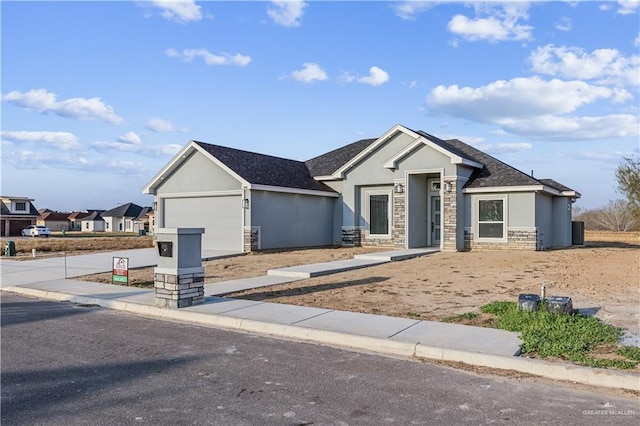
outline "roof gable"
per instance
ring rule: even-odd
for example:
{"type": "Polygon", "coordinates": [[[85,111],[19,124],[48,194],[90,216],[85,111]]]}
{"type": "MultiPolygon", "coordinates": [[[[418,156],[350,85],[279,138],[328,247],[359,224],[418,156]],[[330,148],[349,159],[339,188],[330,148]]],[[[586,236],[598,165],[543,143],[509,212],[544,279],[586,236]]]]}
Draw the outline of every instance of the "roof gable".
{"type": "Polygon", "coordinates": [[[137,218],[143,209],[143,207],[133,203],[127,203],[102,213],[101,217],[122,217],[137,218]]]}
{"type": "Polygon", "coordinates": [[[311,175],[315,177],[331,175],[375,142],[378,139],[372,138],[374,139],[363,139],[331,151],[306,161],[305,163],[311,175]]]}

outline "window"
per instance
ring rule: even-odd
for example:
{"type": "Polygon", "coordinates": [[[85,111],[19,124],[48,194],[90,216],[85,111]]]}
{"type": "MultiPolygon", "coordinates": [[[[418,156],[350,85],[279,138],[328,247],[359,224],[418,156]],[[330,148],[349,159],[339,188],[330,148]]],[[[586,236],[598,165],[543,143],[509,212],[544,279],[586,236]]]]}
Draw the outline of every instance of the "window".
{"type": "Polygon", "coordinates": [[[15,205],[15,210],[18,211],[26,211],[26,202],[16,202],[15,205]]]}
{"type": "Polygon", "coordinates": [[[495,239],[504,239],[504,227],[505,229],[504,215],[505,199],[478,199],[478,238],[495,239]]]}
{"type": "Polygon", "coordinates": [[[391,221],[390,206],[391,195],[390,191],[385,191],[383,192],[373,192],[367,193],[368,220],[369,224],[369,235],[374,236],[390,236],[391,221]]]}

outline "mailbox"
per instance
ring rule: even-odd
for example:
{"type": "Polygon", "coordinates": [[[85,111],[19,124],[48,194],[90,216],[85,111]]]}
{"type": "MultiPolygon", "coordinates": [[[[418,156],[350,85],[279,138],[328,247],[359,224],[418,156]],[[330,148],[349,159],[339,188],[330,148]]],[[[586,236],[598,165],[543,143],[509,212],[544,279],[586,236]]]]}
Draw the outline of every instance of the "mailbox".
{"type": "Polygon", "coordinates": [[[173,242],[171,241],[158,241],[157,243],[159,256],[162,257],[173,257],[173,242]]]}

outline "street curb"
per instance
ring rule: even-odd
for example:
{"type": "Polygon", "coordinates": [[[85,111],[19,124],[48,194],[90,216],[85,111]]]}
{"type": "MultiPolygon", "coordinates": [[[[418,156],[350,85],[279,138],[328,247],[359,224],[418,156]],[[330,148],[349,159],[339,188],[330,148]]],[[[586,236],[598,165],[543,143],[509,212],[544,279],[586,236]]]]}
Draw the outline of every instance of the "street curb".
{"type": "Polygon", "coordinates": [[[596,386],[636,391],[640,391],[640,375],[615,370],[601,369],[520,357],[512,357],[436,347],[422,344],[397,341],[386,338],[378,338],[304,327],[295,325],[272,323],[226,316],[202,313],[185,308],[181,309],[169,309],[129,302],[61,293],[23,287],[7,287],[0,291],[57,301],[66,301],[79,304],[92,304],[111,309],[123,311],[147,317],[177,321],[234,330],[350,348],[390,355],[459,362],[471,365],[506,370],[511,370],[548,378],[596,386]]]}

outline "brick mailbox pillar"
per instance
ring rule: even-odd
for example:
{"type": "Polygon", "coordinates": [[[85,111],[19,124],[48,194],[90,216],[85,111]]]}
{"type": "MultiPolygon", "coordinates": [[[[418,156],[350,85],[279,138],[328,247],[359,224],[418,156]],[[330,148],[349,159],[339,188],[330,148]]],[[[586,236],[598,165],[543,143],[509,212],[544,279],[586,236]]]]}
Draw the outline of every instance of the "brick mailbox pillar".
{"type": "Polygon", "coordinates": [[[155,306],[166,308],[181,308],[195,305],[204,302],[204,271],[201,260],[201,238],[204,228],[159,228],[155,230],[157,240],[158,262],[154,272],[155,306]]]}

